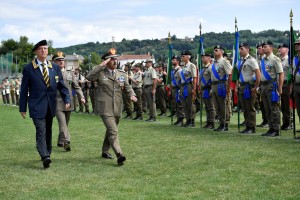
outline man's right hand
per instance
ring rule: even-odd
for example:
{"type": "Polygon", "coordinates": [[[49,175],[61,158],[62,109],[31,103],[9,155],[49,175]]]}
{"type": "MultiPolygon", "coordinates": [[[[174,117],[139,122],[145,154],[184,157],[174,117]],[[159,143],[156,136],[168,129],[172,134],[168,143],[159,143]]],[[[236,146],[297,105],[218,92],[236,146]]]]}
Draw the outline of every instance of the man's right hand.
{"type": "Polygon", "coordinates": [[[20,113],[23,118],[24,120],[26,116],[26,112],[20,112],[20,113]]]}
{"type": "Polygon", "coordinates": [[[109,58],[105,60],[99,65],[101,66],[105,66],[111,59],[112,58],[109,58]]]}

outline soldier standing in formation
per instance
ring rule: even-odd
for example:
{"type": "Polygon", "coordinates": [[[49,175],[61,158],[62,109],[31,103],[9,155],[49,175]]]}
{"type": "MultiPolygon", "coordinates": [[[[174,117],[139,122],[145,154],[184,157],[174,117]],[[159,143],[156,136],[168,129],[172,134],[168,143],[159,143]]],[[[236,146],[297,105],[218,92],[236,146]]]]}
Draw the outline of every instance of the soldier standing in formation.
{"type": "Polygon", "coordinates": [[[157,83],[156,96],[157,108],[161,110],[161,113],[157,115],[160,116],[166,116],[166,110],[167,112],[166,104],[166,100],[165,98],[166,94],[165,85],[164,81],[167,74],[167,73],[163,71],[161,62],[156,65],[157,75],[157,83]]]}
{"type": "Polygon", "coordinates": [[[195,120],[196,114],[196,107],[194,103],[194,99],[196,98],[196,94],[197,74],[197,70],[196,66],[192,63],[190,62],[191,58],[191,52],[189,51],[183,51],[181,55],[182,57],[182,61],[184,62],[184,66],[181,71],[180,74],[180,83],[181,99],[186,119],[186,123],[181,126],[184,127],[194,127],[195,125],[194,118],[195,120]]]}
{"type": "Polygon", "coordinates": [[[210,54],[203,54],[202,57],[203,67],[200,72],[200,76],[199,79],[201,87],[201,93],[203,101],[205,105],[206,115],[206,125],[202,128],[210,129],[214,129],[214,125],[215,119],[216,114],[211,93],[211,83],[212,85],[211,77],[212,73],[211,56],[210,54]]]}
{"type": "Polygon", "coordinates": [[[214,129],[216,131],[228,131],[228,125],[230,121],[229,104],[228,98],[230,97],[230,86],[232,67],[228,60],[226,60],[223,56],[224,52],[224,48],[219,45],[218,45],[214,47],[214,54],[215,58],[214,62],[212,66],[212,91],[213,101],[215,106],[219,121],[220,124],[218,128],[214,129]]]}
{"type": "MultiPolygon", "coordinates": [[[[261,88],[260,86],[258,93],[257,92],[257,97],[259,104],[260,109],[262,114],[262,120],[263,120],[261,124],[257,125],[257,127],[261,127],[265,128],[269,126],[268,121],[268,120],[265,108],[263,104],[263,102],[261,92],[261,88]]],[[[257,52],[258,56],[257,61],[261,72],[261,62],[264,57],[265,56],[263,51],[263,47],[262,43],[260,43],[255,47],[257,48],[257,52]]]]}
{"type": "Polygon", "coordinates": [[[245,129],[239,133],[246,134],[250,134],[255,133],[256,121],[256,110],[255,108],[256,94],[259,87],[260,77],[260,72],[258,64],[255,58],[249,55],[250,47],[247,43],[240,43],[239,48],[240,55],[242,59],[239,63],[238,69],[239,73],[239,80],[237,86],[239,83],[239,94],[240,94],[239,98],[243,108],[244,108],[245,129]]]}
{"type": "Polygon", "coordinates": [[[284,77],[283,68],[280,59],[273,54],[273,44],[271,41],[263,42],[263,49],[265,56],[261,62],[261,93],[268,120],[269,126],[269,130],[261,136],[269,136],[274,137],[279,136],[280,122],[280,106],[279,108],[280,100],[280,96],[282,93],[282,88],[284,77]]]}
{"type": "Polygon", "coordinates": [[[146,96],[147,105],[149,109],[149,119],[145,120],[148,122],[155,122],[156,120],[156,100],[155,96],[156,94],[157,76],[155,69],[152,67],[153,63],[152,59],[147,59],[145,63],[146,63],[146,69],[144,73],[143,85],[145,94],[146,96]]]}
{"type": "Polygon", "coordinates": [[[181,71],[182,70],[180,65],[179,64],[181,60],[180,57],[175,55],[175,56],[172,57],[172,69],[173,67],[171,74],[171,83],[172,99],[173,105],[176,105],[172,108],[176,111],[177,121],[173,124],[179,126],[183,125],[183,121],[185,117],[185,115],[183,109],[183,108],[180,97],[181,71]]]}
{"type": "Polygon", "coordinates": [[[295,47],[295,52],[296,50],[297,54],[293,59],[293,76],[294,74],[293,86],[294,86],[293,91],[294,96],[293,97],[296,103],[296,106],[298,118],[300,121],[300,38],[294,43],[295,47]]]}
{"type": "MultiPolygon", "coordinates": [[[[127,93],[123,89],[123,103],[124,109],[126,113],[125,119],[132,119],[132,103],[130,97],[128,97],[127,93]]],[[[130,79],[133,75],[132,71],[130,70],[131,68],[131,63],[129,62],[125,64],[124,68],[125,74],[126,72],[128,79],[129,77],[129,84],[130,82],[131,84],[130,79]]]]}
{"type": "Polygon", "coordinates": [[[130,96],[131,100],[136,101],[136,98],[131,86],[128,82],[127,76],[125,72],[116,69],[117,63],[117,57],[115,49],[110,49],[107,53],[102,56],[101,59],[104,60],[100,65],[96,66],[91,70],[87,76],[87,79],[91,81],[97,81],[98,89],[97,87],[97,92],[95,108],[95,112],[100,115],[104,124],[106,128],[106,132],[102,148],[102,158],[113,159],[112,155],[108,152],[111,147],[117,157],[117,161],[118,165],[123,165],[126,158],[123,153],[120,146],[119,142],[118,131],[118,126],[122,111],[122,92],[123,90],[127,91],[127,95],[130,96]]]}
{"type": "Polygon", "coordinates": [[[136,117],[132,119],[135,120],[143,120],[143,118],[142,113],[143,115],[142,106],[142,86],[143,82],[142,78],[141,65],[143,64],[139,63],[136,63],[133,68],[134,72],[133,76],[128,78],[131,80],[131,84],[134,91],[136,95],[137,100],[138,101],[134,102],[134,109],[136,113],[136,117]]]}
{"type": "Polygon", "coordinates": [[[290,98],[292,88],[291,81],[292,83],[291,77],[292,69],[290,65],[289,64],[289,56],[288,58],[289,49],[287,45],[285,44],[280,44],[278,48],[283,69],[284,75],[284,79],[282,88],[281,101],[282,123],[281,130],[289,130],[292,128],[291,123],[291,117],[290,98]]]}

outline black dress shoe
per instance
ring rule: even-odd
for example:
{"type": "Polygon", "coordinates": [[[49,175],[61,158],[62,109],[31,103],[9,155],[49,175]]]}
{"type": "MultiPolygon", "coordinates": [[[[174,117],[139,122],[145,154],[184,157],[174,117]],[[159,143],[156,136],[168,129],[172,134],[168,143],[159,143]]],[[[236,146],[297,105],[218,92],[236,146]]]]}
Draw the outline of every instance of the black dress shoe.
{"type": "Polygon", "coordinates": [[[267,136],[270,137],[275,137],[279,136],[279,131],[274,130],[274,131],[268,134],[267,136]]]}
{"type": "Polygon", "coordinates": [[[209,129],[214,129],[214,122],[210,122],[208,123],[207,124],[205,127],[202,128],[209,129]]]}
{"type": "Polygon", "coordinates": [[[57,147],[64,147],[64,144],[59,144],[58,142],[57,147]]]}
{"type": "Polygon", "coordinates": [[[126,162],[126,157],[123,155],[119,155],[117,161],[118,165],[123,165],[124,163],[125,160],[126,162]]]}
{"type": "Polygon", "coordinates": [[[47,157],[43,159],[43,164],[44,168],[49,168],[50,167],[51,159],[48,157],[47,157]]]}
{"type": "Polygon", "coordinates": [[[136,117],[131,120],[143,120],[143,117],[141,115],[137,115],[136,117]]]}
{"type": "Polygon", "coordinates": [[[250,128],[248,126],[245,130],[240,132],[242,134],[251,134],[255,133],[255,129],[254,128],[250,128]]]}
{"type": "Polygon", "coordinates": [[[290,130],[292,129],[292,126],[288,125],[282,125],[281,128],[281,130],[287,130],[285,131],[290,130]]]}
{"type": "Polygon", "coordinates": [[[106,159],[113,159],[113,157],[110,153],[106,152],[104,153],[102,153],[102,157],[106,159]]]}
{"type": "Polygon", "coordinates": [[[71,151],[70,144],[70,142],[66,142],[65,144],[64,142],[64,149],[67,151],[71,151]]]}

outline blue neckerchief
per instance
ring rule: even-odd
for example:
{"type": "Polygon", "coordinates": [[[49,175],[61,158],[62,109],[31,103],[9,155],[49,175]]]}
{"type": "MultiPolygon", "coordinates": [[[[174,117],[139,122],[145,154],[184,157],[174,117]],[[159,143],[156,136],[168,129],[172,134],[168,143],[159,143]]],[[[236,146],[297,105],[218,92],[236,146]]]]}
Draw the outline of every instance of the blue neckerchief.
{"type": "Polygon", "coordinates": [[[211,83],[211,79],[210,79],[207,81],[205,80],[204,75],[203,75],[206,68],[202,68],[204,69],[201,69],[200,73],[201,81],[205,86],[211,83]]]}
{"type": "Polygon", "coordinates": [[[227,78],[227,76],[225,73],[222,79],[220,77],[215,68],[214,63],[212,66],[212,71],[214,75],[219,81],[224,80],[228,79],[227,78]]]}
{"type": "Polygon", "coordinates": [[[266,70],[265,67],[265,63],[263,58],[261,61],[262,72],[264,76],[268,81],[272,79],[272,78],[266,70]]]}
{"type": "MultiPolygon", "coordinates": [[[[294,61],[295,67],[297,67],[299,60],[298,56],[295,56],[294,61]]],[[[298,73],[299,75],[300,73],[300,68],[299,66],[298,73]]]]}
{"type": "Polygon", "coordinates": [[[240,71],[239,79],[240,77],[240,82],[242,82],[243,84],[244,80],[242,74],[241,70],[242,71],[243,70],[239,68],[243,67],[241,65],[241,60],[238,61],[238,66],[237,66],[239,73],[240,71]]]}
{"type": "Polygon", "coordinates": [[[183,82],[187,83],[192,81],[192,77],[191,77],[187,79],[186,79],[184,74],[184,70],[181,70],[181,78],[185,81],[183,82]]]}
{"type": "Polygon", "coordinates": [[[183,90],[183,97],[186,98],[188,97],[188,85],[185,83],[188,83],[192,81],[192,77],[191,77],[187,79],[186,79],[184,74],[184,70],[182,70],[180,74],[181,74],[181,77],[184,81],[185,82],[183,90]]]}
{"type": "Polygon", "coordinates": [[[171,72],[171,76],[172,82],[175,87],[178,85],[175,78],[175,70],[172,70],[171,72]]]}

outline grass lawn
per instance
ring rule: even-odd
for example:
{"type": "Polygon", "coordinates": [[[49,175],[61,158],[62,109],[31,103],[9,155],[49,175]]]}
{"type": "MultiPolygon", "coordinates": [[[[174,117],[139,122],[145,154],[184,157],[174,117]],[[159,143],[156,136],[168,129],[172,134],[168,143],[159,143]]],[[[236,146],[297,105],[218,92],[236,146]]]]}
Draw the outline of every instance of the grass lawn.
{"type": "Polygon", "coordinates": [[[233,115],[228,133],[221,133],[199,129],[199,113],[196,120],[197,128],[183,128],[170,125],[170,117],[158,117],[156,123],[149,123],[122,119],[119,126],[120,141],[123,151],[127,158],[124,166],[118,167],[115,160],[108,160],[100,158],[101,148],[105,128],[99,116],[73,113],[71,117],[70,127],[71,137],[71,152],[66,152],[56,146],[58,131],[57,120],[54,118],[53,129],[53,142],[52,163],[49,169],[44,170],[35,147],[35,130],[31,119],[27,116],[24,121],[21,117],[17,107],[0,105],[0,199],[8,200],[13,199],[114,199],[207,199],[300,199],[300,141],[294,140],[291,131],[282,132],[282,136],[275,138],[270,138],[259,136],[267,130],[259,127],[255,135],[241,135],[237,133],[237,114],[233,115]]]}

